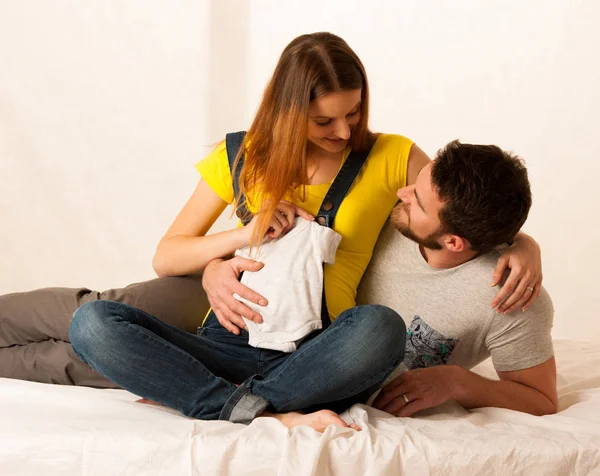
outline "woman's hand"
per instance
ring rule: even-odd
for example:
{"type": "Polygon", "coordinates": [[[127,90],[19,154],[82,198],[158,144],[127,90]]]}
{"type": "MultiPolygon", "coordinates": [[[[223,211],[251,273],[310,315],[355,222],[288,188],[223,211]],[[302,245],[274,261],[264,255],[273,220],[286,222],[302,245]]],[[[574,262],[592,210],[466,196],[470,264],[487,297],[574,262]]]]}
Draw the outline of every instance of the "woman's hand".
{"type": "Polygon", "coordinates": [[[525,312],[540,294],[542,279],[542,267],[540,247],[534,239],[523,233],[519,233],[514,242],[499,258],[492,282],[492,286],[496,286],[501,280],[506,268],[510,269],[510,274],[501,289],[492,301],[491,306],[501,313],[507,314],[518,308],[525,312]]]}
{"type": "Polygon", "coordinates": [[[216,259],[210,262],[205,268],[202,279],[202,283],[212,309],[221,325],[235,335],[239,335],[241,328],[247,328],[242,316],[258,323],[262,322],[262,317],[244,304],[233,297],[234,292],[249,301],[262,306],[267,306],[267,299],[240,283],[239,278],[243,271],[255,272],[263,268],[263,263],[240,257],[235,257],[228,260],[216,259]]]}
{"type": "MultiPolygon", "coordinates": [[[[310,221],[314,221],[314,217],[303,209],[287,201],[283,200],[278,203],[278,205],[274,213],[270,220],[265,236],[270,240],[274,239],[289,232],[293,227],[296,216],[300,216],[310,221]]],[[[249,238],[251,236],[257,221],[258,216],[255,216],[246,226],[249,238]]]]}

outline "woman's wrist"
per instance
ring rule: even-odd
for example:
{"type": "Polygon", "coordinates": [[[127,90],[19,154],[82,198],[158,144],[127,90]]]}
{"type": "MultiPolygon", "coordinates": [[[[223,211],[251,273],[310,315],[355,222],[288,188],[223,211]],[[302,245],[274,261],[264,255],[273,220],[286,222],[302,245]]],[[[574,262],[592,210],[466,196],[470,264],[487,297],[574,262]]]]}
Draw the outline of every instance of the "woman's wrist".
{"type": "Polygon", "coordinates": [[[525,240],[530,237],[528,235],[521,231],[519,231],[515,236],[513,243],[525,240]]]}
{"type": "Polygon", "coordinates": [[[520,243],[521,242],[528,243],[532,244],[536,246],[539,246],[537,242],[529,235],[521,231],[516,234],[512,244],[520,243]]]}
{"type": "Polygon", "coordinates": [[[238,227],[232,230],[234,233],[235,239],[237,244],[236,249],[242,248],[249,245],[251,238],[251,227],[247,226],[238,227]]]}

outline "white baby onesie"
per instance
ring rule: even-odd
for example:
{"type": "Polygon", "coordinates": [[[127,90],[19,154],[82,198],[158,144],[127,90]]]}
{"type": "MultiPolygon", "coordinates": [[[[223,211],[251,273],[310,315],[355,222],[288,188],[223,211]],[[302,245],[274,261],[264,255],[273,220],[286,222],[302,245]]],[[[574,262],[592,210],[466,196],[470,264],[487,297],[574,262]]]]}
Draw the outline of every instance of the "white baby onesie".
{"type": "Polygon", "coordinates": [[[288,234],[268,242],[264,242],[258,251],[255,246],[250,254],[249,246],[236,251],[235,255],[263,262],[265,266],[257,272],[243,272],[241,283],[265,297],[269,303],[265,307],[254,304],[234,293],[234,297],[261,315],[264,321],[259,324],[244,318],[249,334],[249,344],[255,347],[276,350],[284,352],[293,352],[301,340],[313,331],[322,328],[321,309],[323,286],[323,263],[334,264],[336,251],[342,237],[332,229],[296,216],[294,227],[288,234]]]}

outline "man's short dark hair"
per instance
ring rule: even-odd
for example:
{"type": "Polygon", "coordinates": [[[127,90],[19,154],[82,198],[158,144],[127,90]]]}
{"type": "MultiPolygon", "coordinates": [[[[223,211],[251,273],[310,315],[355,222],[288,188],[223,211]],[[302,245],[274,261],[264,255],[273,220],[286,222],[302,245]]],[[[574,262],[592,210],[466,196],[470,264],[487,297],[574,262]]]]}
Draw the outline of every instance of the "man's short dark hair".
{"type": "Polygon", "coordinates": [[[431,176],[432,183],[443,203],[439,216],[443,232],[458,235],[468,240],[472,249],[481,252],[486,252],[501,244],[511,242],[526,220],[532,203],[531,191],[526,168],[520,158],[493,145],[482,145],[462,144],[457,140],[450,143],[440,150],[432,165],[431,176]]]}

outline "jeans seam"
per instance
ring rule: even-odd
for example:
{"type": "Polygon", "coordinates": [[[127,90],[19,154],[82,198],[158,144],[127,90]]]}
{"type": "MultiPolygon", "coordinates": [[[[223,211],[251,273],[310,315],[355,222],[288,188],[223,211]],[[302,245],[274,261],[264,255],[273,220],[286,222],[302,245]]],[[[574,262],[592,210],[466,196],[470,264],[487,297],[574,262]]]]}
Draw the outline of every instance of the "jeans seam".
{"type": "Polygon", "coordinates": [[[258,353],[257,362],[256,374],[262,375],[264,370],[265,364],[264,366],[265,363],[262,357],[263,357],[263,351],[259,349],[258,353]]]}
{"type": "MultiPolygon", "coordinates": [[[[123,303],[118,302],[118,304],[114,312],[114,314],[119,316],[120,318],[119,312],[122,307],[123,307],[123,303]]],[[[112,302],[110,301],[105,301],[105,315],[107,314],[106,311],[106,307],[107,307],[109,302],[112,302]]],[[[116,301],[111,301],[114,302],[116,301]]]]}

